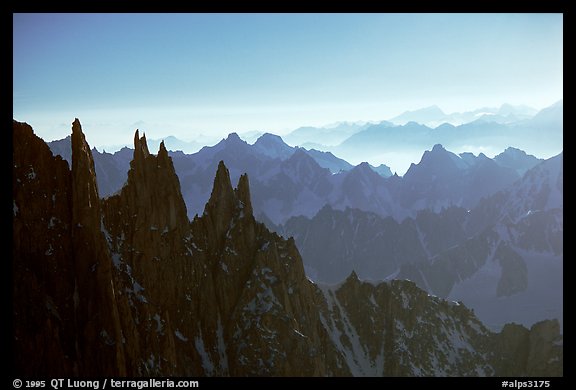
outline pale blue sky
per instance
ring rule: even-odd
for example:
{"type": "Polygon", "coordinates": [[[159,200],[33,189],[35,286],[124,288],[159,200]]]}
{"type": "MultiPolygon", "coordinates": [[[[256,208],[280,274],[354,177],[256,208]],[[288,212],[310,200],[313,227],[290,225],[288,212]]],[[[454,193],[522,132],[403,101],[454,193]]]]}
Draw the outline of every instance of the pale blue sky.
{"type": "Polygon", "coordinates": [[[172,134],[184,139],[194,139],[199,132],[219,137],[233,131],[261,130],[282,133],[303,125],[322,125],[343,120],[384,120],[405,111],[436,104],[446,112],[460,111],[505,103],[526,104],[539,109],[561,100],[563,93],[563,14],[14,14],[13,103],[14,118],[31,124],[37,133],[47,141],[68,136],[73,118],[79,117],[92,146],[130,143],[136,126],[145,131],[150,139],[172,134]]]}

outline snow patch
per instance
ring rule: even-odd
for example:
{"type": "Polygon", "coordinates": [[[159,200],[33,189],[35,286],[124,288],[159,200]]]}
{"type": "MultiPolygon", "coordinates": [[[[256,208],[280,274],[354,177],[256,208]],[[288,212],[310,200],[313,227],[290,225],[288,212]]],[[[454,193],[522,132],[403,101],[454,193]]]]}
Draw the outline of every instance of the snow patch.
{"type": "Polygon", "coordinates": [[[195,347],[201,358],[202,362],[202,366],[206,374],[210,376],[214,373],[214,365],[212,362],[210,357],[206,351],[203,340],[201,334],[195,338],[195,347]]]}
{"type": "Polygon", "coordinates": [[[156,322],[156,332],[162,334],[163,334],[163,322],[161,318],[158,313],[156,313],[153,318],[156,322]]]}
{"type": "Polygon", "coordinates": [[[328,304],[329,310],[329,318],[325,318],[320,312],[320,319],[322,324],[327,331],[333,343],[345,359],[348,366],[353,376],[383,376],[384,360],[384,351],[383,347],[374,361],[371,360],[369,354],[364,345],[360,342],[360,338],[356,330],[349,319],[345,310],[336,297],[331,287],[320,285],[319,286],[328,304]],[[349,342],[344,345],[341,340],[347,340],[349,342]]]}
{"type": "Polygon", "coordinates": [[[217,329],[216,333],[217,337],[217,345],[220,363],[220,368],[224,374],[228,372],[228,360],[226,350],[226,345],[224,340],[223,329],[220,318],[218,315],[217,329]]]}
{"type": "Polygon", "coordinates": [[[182,341],[186,342],[189,340],[177,329],[176,328],[175,332],[174,332],[176,337],[182,341]]]}

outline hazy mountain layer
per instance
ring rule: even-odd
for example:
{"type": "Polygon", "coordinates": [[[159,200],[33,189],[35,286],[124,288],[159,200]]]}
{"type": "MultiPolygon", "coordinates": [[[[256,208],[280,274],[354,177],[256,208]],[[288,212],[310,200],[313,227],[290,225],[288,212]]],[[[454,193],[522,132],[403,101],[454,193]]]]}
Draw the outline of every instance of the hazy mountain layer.
{"type": "MultiPolygon", "coordinates": [[[[508,149],[500,155],[498,160],[492,160],[481,154],[477,156],[467,153],[458,156],[437,145],[430,151],[426,151],[418,164],[413,164],[404,177],[390,176],[390,169],[383,164],[377,168],[365,163],[354,167],[329,153],[288,147],[279,136],[265,134],[253,145],[248,144],[232,133],[228,138],[211,147],[205,147],[196,154],[189,155],[179,152],[169,153],[173,159],[176,171],[182,184],[182,191],[190,218],[202,212],[203,206],[209,197],[213,172],[222,159],[230,169],[233,180],[237,180],[243,172],[248,172],[252,179],[255,215],[261,220],[279,224],[294,216],[302,215],[312,217],[326,204],[342,210],[348,207],[374,212],[382,216],[392,216],[399,221],[407,217],[415,217],[417,210],[428,209],[436,211],[454,205],[469,208],[474,207],[481,197],[490,195],[504,188],[520,177],[519,173],[534,165],[534,156],[519,156],[515,149],[508,149]],[[331,168],[326,170],[321,164],[331,168]]],[[[107,196],[119,190],[124,183],[126,176],[121,169],[129,169],[128,149],[123,149],[113,155],[94,151],[96,169],[99,175],[98,186],[106,191],[102,194],[107,196]]],[[[70,153],[66,153],[61,140],[53,144],[54,151],[70,161],[70,153]]]]}
{"type": "Polygon", "coordinates": [[[472,147],[478,150],[503,150],[511,146],[539,155],[548,156],[556,154],[563,149],[563,100],[536,113],[522,114],[523,110],[518,111],[505,106],[498,110],[479,110],[463,120],[453,120],[448,116],[442,116],[442,112],[437,108],[432,107],[420,111],[405,113],[402,119],[396,121],[396,125],[386,121],[371,125],[352,135],[337,146],[325,147],[321,150],[328,150],[349,161],[383,161],[384,156],[391,153],[412,155],[431,148],[436,144],[441,144],[449,150],[466,151],[472,147]]]}
{"type": "Polygon", "coordinates": [[[278,229],[287,237],[293,236],[302,255],[308,275],[314,280],[334,283],[342,280],[354,269],[361,278],[377,280],[395,277],[411,279],[424,289],[436,295],[462,301],[475,309],[480,317],[496,328],[513,321],[529,325],[546,318],[562,319],[563,251],[563,167],[562,154],[538,165],[527,172],[524,177],[502,191],[484,199],[472,210],[451,206],[437,213],[427,210],[418,212],[415,218],[409,218],[400,223],[390,217],[383,218],[375,214],[355,209],[337,210],[327,206],[312,218],[294,216],[278,229]]]}

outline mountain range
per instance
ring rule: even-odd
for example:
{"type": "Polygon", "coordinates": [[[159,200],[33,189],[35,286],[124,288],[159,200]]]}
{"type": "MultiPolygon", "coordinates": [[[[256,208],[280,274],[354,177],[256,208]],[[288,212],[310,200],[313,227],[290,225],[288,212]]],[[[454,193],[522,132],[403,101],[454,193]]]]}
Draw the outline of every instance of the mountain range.
{"type": "MultiPolygon", "coordinates": [[[[270,227],[283,223],[291,217],[301,215],[312,217],[326,204],[343,211],[347,207],[374,212],[381,216],[391,216],[400,221],[407,217],[414,217],[417,211],[423,209],[439,210],[452,205],[471,208],[484,196],[491,195],[517,180],[523,172],[532,167],[541,160],[510,147],[492,160],[481,154],[475,156],[470,153],[457,155],[448,151],[439,145],[425,152],[420,163],[412,165],[404,176],[391,175],[390,169],[382,164],[378,168],[364,162],[355,167],[330,153],[287,146],[279,136],[264,133],[252,146],[241,140],[237,134],[233,133],[214,146],[202,148],[199,152],[189,155],[179,152],[168,152],[174,161],[175,169],[183,185],[182,189],[190,219],[201,211],[209,196],[212,173],[220,160],[225,160],[234,181],[245,171],[252,177],[255,215],[261,220],[271,222],[270,227]]],[[[126,148],[112,154],[93,151],[99,186],[103,196],[108,196],[119,190],[125,182],[128,169],[130,150],[126,148]]],[[[48,143],[53,151],[70,161],[70,151],[63,146],[71,141],[64,140],[48,143]]]]}
{"type": "MultiPolygon", "coordinates": [[[[545,162],[511,146],[492,159],[482,154],[462,153],[458,156],[438,144],[423,154],[420,162],[411,165],[403,177],[390,174],[386,166],[384,175],[377,173],[378,169],[364,162],[355,167],[330,153],[288,146],[279,136],[265,133],[251,146],[234,133],[217,144],[190,155],[179,152],[169,152],[179,179],[189,218],[200,215],[210,195],[213,173],[221,160],[226,162],[233,180],[238,180],[244,171],[251,176],[254,215],[272,230],[287,237],[293,236],[302,255],[306,273],[314,282],[339,283],[354,270],[362,278],[381,280],[393,278],[410,279],[431,294],[462,301],[474,308],[482,320],[495,330],[512,321],[529,326],[545,318],[563,318],[562,303],[562,201],[548,208],[538,205],[523,211],[534,213],[522,222],[503,222],[491,204],[498,205],[505,193],[524,186],[524,176],[545,162]],[[503,231],[514,231],[514,235],[539,232],[546,239],[535,252],[503,231]],[[532,310],[521,310],[527,300],[531,300],[532,310]],[[540,273],[547,276],[540,281],[534,276],[540,273]]],[[[98,186],[108,196],[121,189],[126,180],[132,150],[126,148],[112,155],[93,150],[98,186]]],[[[65,146],[69,139],[50,143],[53,152],[71,157],[65,146]]],[[[525,190],[516,200],[549,197],[544,193],[525,190]]],[[[562,175],[561,155],[551,161],[560,161],[560,170],[545,180],[559,181],[562,175]]],[[[556,188],[555,197],[562,200],[562,192],[552,183],[550,192],[556,188]]]]}
{"type": "MultiPolygon", "coordinates": [[[[412,111],[407,111],[388,120],[368,122],[338,122],[321,127],[307,126],[298,128],[284,135],[283,141],[294,147],[298,146],[324,152],[331,152],[349,161],[375,161],[384,162],[390,153],[408,153],[412,156],[439,143],[451,150],[466,151],[473,145],[479,149],[495,151],[502,150],[511,145],[538,155],[553,155],[562,149],[563,131],[563,99],[539,111],[527,106],[504,104],[499,107],[485,107],[466,112],[446,114],[438,106],[431,106],[412,111]]],[[[163,138],[168,151],[181,151],[187,154],[195,153],[204,145],[211,144],[214,138],[205,136],[191,142],[183,141],[173,136],[163,138]]],[[[252,144],[266,132],[250,131],[239,134],[241,138],[252,144]]],[[[150,140],[149,142],[155,149],[162,140],[150,140]]],[[[118,150],[122,147],[103,147],[107,150],[118,150]]]]}
{"type": "Polygon", "coordinates": [[[403,125],[409,122],[416,122],[433,128],[445,123],[456,125],[472,122],[477,120],[501,123],[511,123],[523,120],[530,119],[536,115],[538,111],[530,107],[523,105],[516,106],[508,104],[504,104],[497,108],[493,107],[485,107],[470,111],[464,112],[456,112],[449,114],[444,113],[438,106],[431,106],[412,111],[407,111],[391,119],[390,122],[399,125],[403,125]]]}
{"type": "MultiPolygon", "coordinates": [[[[161,142],[157,155],[149,152],[145,137],[135,133],[133,155],[125,184],[116,194],[101,199],[98,189],[96,163],[77,119],[72,126],[70,164],[52,152],[27,124],[13,121],[13,331],[15,375],[48,376],[370,376],[563,376],[563,338],[558,320],[545,320],[528,328],[509,323],[498,333],[488,330],[466,305],[431,296],[412,282],[400,280],[374,283],[360,280],[354,271],[342,283],[330,286],[311,282],[305,275],[303,263],[293,239],[284,239],[255,220],[249,178],[242,172],[234,189],[231,184],[231,172],[222,160],[217,164],[209,196],[202,213],[189,220],[181,191],[187,184],[176,173],[176,161],[161,142]]],[[[524,175],[528,183],[502,195],[502,203],[477,206],[520,224],[523,209],[541,204],[552,208],[559,199],[550,196],[545,200],[516,202],[516,197],[526,191],[551,189],[550,178],[559,164],[550,164],[524,175]]],[[[297,172],[308,188],[314,188],[316,178],[309,165],[316,162],[299,149],[286,161],[283,173],[297,172]]],[[[235,154],[228,159],[236,165],[264,163],[259,158],[235,154]]],[[[198,152],[216,157],[224,151],[226,144],[198,152]]],[[[378,175],[363,165],[361,175],[378,175]]]]}
{"type": "Polygon", "coordinates": [[[353,270],[363,279],[382,280],[396,278],[413,280],[421,288],[434,295],[461,301],[473,308],[479,317],[494,329],[499,329],[508,321],[530,325],[549,317],[563,319],[563,158],[562,154],[534,166],[520,179],[500,191],[481,199],[473,209],[452,206],[437,210],[431,208],[419,210],[415,216],[399,222],[390,217],[384,218],[376,214],[356,209],[337,210],[327,205],[313,217],[293,217],[276,229],[287,237],[293,237],[302,255],[307,274],[314,280],[337,284],[353,270]]]}
{"type": "Polygon", "coordinates": [[[347,160],[381,160],[388,153],[397,153],[401,152],[413,154],[422,150],[431,148],[435,144],[441,144],[448,149],[459,150],[465,150],[471,146],[497,151],[512,146],[528,151],[536,151],[540,154],[554,155],[562,150],[563,140],[563,100],[542,110],[532,116],[511,121],[501,120],[496,116],[485,115],[474,120],[455,125],[445,121],[433,127],[427,126],[428,121],[399,121],[397,125],[387,121],[369,126],[354,134],[338,145],[324,148],[347,160]]]}

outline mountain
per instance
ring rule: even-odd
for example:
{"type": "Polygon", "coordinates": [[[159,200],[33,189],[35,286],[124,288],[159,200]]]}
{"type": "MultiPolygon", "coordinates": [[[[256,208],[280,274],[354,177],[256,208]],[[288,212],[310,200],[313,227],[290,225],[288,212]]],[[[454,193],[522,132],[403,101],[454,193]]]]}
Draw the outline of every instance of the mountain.
{"type": "Polygon", "coordinates": [[[322,127],[301,127],[284,136],[284,138],[288,144],[295,146],[301,146],[307,143],[313,143],[321,145],[337,145],[347,138],[367,127],[370,124],[364,123],[339,122],[330,126],[322,127]]]}
{"type": "Polygon", "coordinates": [[[473,157],[468,156],[464,159],[457,155],[448,151],[441,145],[437,144],[429,151],[425,151],[420,162],[416,164],[412,164],[404,176],[401,186],[397,186],[393,194],[403,208],[414,211],[409,215],[418,210],[427,209],[439,211],[443,208],[454,205],[470,209],[474,207],[479,200],[503,189],[519,178],[518,174],[512,169],[500,166],[483,154],[473,157]]]}
{"type": "Polygon", "coordinates": [[[253,146],[258,152],[274,159],[275,158],[282,160],[288,159],[294,152],[294,148],[291,147],[284,143],[281,137],[279,136],[268,133],[265,133],[257,139],[253,146]]]}
{"type": "Polygon", "coordinates": [[[505,151],[499,154],[492,159],[501,166],[511,168],[513,169],[521,176],[527,171],[543,161],[542,159],[539,159],[532,155],[529,155],[525,152],[519,149],[511,147],[507,147],[505,151]]]}
{"type": "Polygon", "coordinates": [[[473,276],[458,284],[452,291],[450,297],[457,295],[466,303],[475,307],[475,312],[489,324],[499,321],[508,321],[512,318],[517,322],[525,324],[535,320],[534,313],[544,313],[549,318],[554,317],[559,319],[562,328],[563,308],[563,153],[539,164],[527,172],[521,179],[508,189],[493,195],[483,200],[470,212],[466,228],[469,234],[483,234],[475,232],[485,232],[496,238],[492,244],[494,256],[488,258],[473,276]],[[484,295],[494,294],[494,290],[486,292],[486,285],[497,286],[496,294],[499,298],[491,303],[489,307],[477,297],[484,295]]]}
{"type": "Polygon", "coordinates": [[[420,145],[427,145],[429,136],[433,130],[428,127],[412,121],[403,125],[395,126],[388,122],[384,122],[370,126],[355,134],[348,138],[337,147],[333,149],[338,152],[345,151],[352,148],[358,151],[362,150],[365,152],[381,152],[387,150],[392,150],[399,145],[412,145],[417,148],[420,145]]]}
{"type": "MultiPolygon", "coordinates": [[[[454,155],[439,144],[423,154],[421,162],[412,165],[403,178],[392,178],[390,170],[385,164],[377,168],[367,164],[361,164],[355,168],[330,153],[291,147],[285,144],[280,137],[269,134],[264,135],[253,145],[246,143],[237,134],[233,133],[215,145],[203,148],[197,153],[190,155],[179,152],[169,152],[180,180],[189,218],[201,213],[210,193],[213,172],[217,167],[219,161],[224,160],[229,167],[233,180],[238,180],[242,172],[248,172],[253,179],[255,215],[261,220],[270,220],[269,226],[283,223],[292,216],[303,215],[311,217],[327,204],[342,210],[348,207],[374,212],[382,216],[392,216],[399,221],[408,216],[414,217],[417,211],[427,208],[438,211],[445,207],[455,205],[471,208],[483,197],[495,193],[518,178],[518,169],[508,168],[504,158],[499,165],[482,154],[475,156],[471,154],[454,155]],[[306,169],[295,169],[293,165],[299,161],[305,161],[306,169]],[[314,180],[304,177],[313,174],[314,180]]],[[[93,150],[99,192],[101,196],[109,196],[117,192],[125,184],[132,149],[125,148],[113,154],[93,150]]],[[[63,148],[67,140],[53,142],[55,152],[60,151],[70,162],[70,153],[63,148]]]]}
{"type": "Polygon", "coordinates": [[[394,202],[386,186],[386,182],[384,178],[372,170],[369,164],[364,162],[355,167],[350,171],[332,178],[335,184],[335,188],[330,195],[328,204],[336,208],[343,209],[348,207],[357,208],[386,215],[390,215],[394,214],[394,202]]]}
{"type": "Polygon", "coordinates": [[[251,144],[252,144],[257,141],[257,139],[261,137],[264,133],[260,131],[254,130],[252,131],[244,132],[240,134],[239,134],[242,139],[251,144]]]}
{"type": "MultiPolygon", "coordinates": [[[[330,174],[351,170],[353,166],[329,152],[290,147],[284,143],[280,137],[270,134],[262,135],[253,146],[242,140],[235,132],[215,145],[205,147],[191,156],[180,152],[169,152],[182,185],[182,191],[190,218],[201,213],[210,193],[213,172],[216,168],[219,161],[224,160],[230,168],[233,179],[237,180],[243,172],[247,172],[254,178],[256,215],[261,219],[271,218],[277,223],[294,214],[312,215],[320,209],[327,201],[329,194],[325,191],[314,199],[306,199],[309,190],[306,183],[312,185],[316,184],[298,176],[308,171],[302,170],[294,171],[290,166],[293,161],[305,159],[310,169],[315,171],[319,184],[333,188],[333,181],[339,181],[330,174]],[[274,184],[283,181],[287,174],[292,178],[291,184],[283,183],[277,188],[273,188],[274,184]],[[300,156],[289,162],[295,154],[300,156]],[[293,171],[287,173],[286,169],[293,171]],[[277,189],[283,188],[284,192],[277,189]]],[[[101,196],[109,196],[120,190],[126,181],[132,149],[125,148],[113,154],[93,150],[98,186],[101,196]]],[[[55,154],[60,154],[70,162],[69,139],[49,143],[55,154]]],[[[379,168],[370,167],[385,175],[390,169],[383,164],[379,168]]]]}
{"type": "Polygon", "coordinates": [[[327,283],[339,283],[354,269],[361,278],[377,280],[388,279],[398,273],[404,264],[425,264],[428,259],[460,244],[468,238],[465,224],[468,212],[462,208],[452,207],[444,210],[440,213],[434,213],[428,210],[418,212],[415,218],[408,218],[400,223],[391,217],[383,218],[374,213],[348,208],[344,210],[337,210],[327,205],[312,218],[301,217],[293,217],[279,228],[285,237],[293,237],[302,255],[307,274],[315,281],[327,283]]]}
{"type": "Polygon", "coordinates": [[[115,375],[127,375],[125,366],[117,357],[124,354],[124,345],[119,342],[122,338],[119,310],[112,281],[113,276],[105,239],[101,232],[101,209],[97,190],[93,160],[78,121],[74,121],[72,136],[72,163],[70,167],[59,157],[53,157],[47,145],[34,134],[30,125],[13,121],[13,257],[12,266],[14,315],[13,320],[14,362],[19,371],[41,375],[52,373],[81,373],[89,375],[105,372],[115,375]]]}
{"type": "Polygon", "coordinates": [[[496,221],[517,223],[537,212],[545,212],[563,209],[563,153],[544,161],[525,173],[523,177],[507,189],[484,199],[471,211],[471,221],[469,231],[473,233],[496,221]]]}
{"type": "Polygon", "coordinates": [[[381,176],[385,178],[387,178],[393,175],[391,170],[388,166],[384,164],[381,164],[377,167],[370,165],[370,167],[373,171],[377,173],[381,176]]]}
{"type": "Polygon", "coordinates": [[[407,111],[389,120],[398,125],[403,125],[409,122],[415,122],[421,124],[425,124],[431,122],[440,122],[444,120],[447,116],[439,107],[434,105],[413,111],[407,111]]]}
{"type": "Polygon", "coordinates": [[[398,271],[400,263],[411,261],[425,261],[426,253],[418,239],[417,231],[408,223],[398,223],[392,217],[382,218],[375,214],[355,209],[336,210],[327,205],[311,218],[300,216],[291,218],[280,228],[285,237],[293,237],[302,256],[307,275],[319,283],[334,284],[343,281],[353,270],[363,279],[382,280],[398,271]]]}
{"type": "Polygon", "coordinates": [[[542,130],[547,130],[551,128],[557,131],[563,129],[563,100],[559,100],[559,101],[548,107],[543,109],[536,114],[530,121],[530,125],[533,127],[538,127],[542,130]]]}
{"type": "Polygon", "coordinates": [[[45,143],[25,123],[13,122],[13,333],[15,374],[55,376],[257,376],[434,375],[561,376],[563,372],[563,341],[557,321],[544,321],[528,329],[518,325],[509,325],[500,333],[489,332],[467,307],[427,295],[412,282],[398,281],[374,284],[360,281],[354,272],[339,286],[315,285],[307,279],[295,242],[270,232],[253,218],[248,176],[242,175],[235,190],[231,184],[229,171],[222,161],[218,164],[210,196],[202,214],[189,222],[173,162],[162,143],[156,156],[149,152],[145,138],[136,132],[127,183],[120,192],[104,200],[99,197],[93,158],[77,119],[73,124],[71,169],[59,156],[54,157],[45,143]]]}
{"type": "Polygon", "coordinates": [[[324,299],[317,301],[324,327],[329,330],[330,339],[345,359],[352,375],[359,376],[505,376],[513,374],[523,376],[530,372],[539,375],[562,374],[562,357],[559,353],[563,340],[558,334],[558,321],[544,321],[534,325],[529,330],[519,325],[508,323],[496,337],[490,337],[490,332],[474,317],[474,313],[458,302],[449,302],[429,295],[411,282],[396,280],[386,283],[362,282],[354,272],[340,285],[336,287],[318,285],[324,299]]]}
{"type": "Polygon", "coordinates": [[[537,114],[538,110],[528,106],[524,105],[513,105],[505,103],[506,104],[502,104],[498,110],[497,114],[505,116],[509,115],[513,115],[520,118],[525,119],[532,117],[537,114]]]}
{"type": "MultiPolygon", "coordinates": [[[[306,150],[307,154],[311,157],[317,162],[320,167],[329,169],[333,173],[338,173],[344,171],[348,171],[352,169],[353,165],[344,160],[339,158],[335,156],[330,152],[325,152],[314,149],[306,150]]],[[[383,164],[378,167],[373,167],[374,171],[385,176],[386,172],[386,168],[390,168],[383,164]]]]}
{"type": "Polygon", "coordinates": [[[563,149],[563,101],[559,102],[534,114],[534,110],[520,106],[520,107],[503,106],[499,108],[490,108],[475,110],[465,117],[448,115],[445,121],[436,123],[411,121],[400,124],[378,124],[369,126],[348,138],[338,145],[324,148],[349,161],[358,160],[363,161],[380,160],[388,154],[398,153],[414,155],[422,150],[431,148],[438,143],[451,150],[469,150],[471,144],[489,150],[503,150],[511,146],[540,155],[554,155],[563,149]]]}
{"type": "Polygon", "coordinates": [[[251,211],[248,179],[243,175],[236,190],[231,187],[228,170],[223,164],[219,165],[210,199],[203,215],[190,223],[172,162],[162,143],[157,156],[149,153],[145,138],[136,133],[134,155],[126,184],[120,193],[101,201],[98,196],[91,154],[77,120],[74,124],[72,172],[59,157],[54,158],[45,144],[33,134],[29,126],[15,122],[14,242],[15,280],[20,283],[15,292],[15,304],[23,303],[15,313],[16,364],[20,372],[145,376],[154,375],[321,375],[350,373],[322,356],[326,353],[338,362],[339,356],[325,340],[316,309],[311,305],[313,286],[307,281],[295,245],[269,232],[254,220],[251,211]],[[35,193],[46,198],[47,207],[35,201],[35,193]],[[34,265],[48,261],[54,266],[50,269],[34,265]],[[28,244],[31,236],[37,244],[28,244]],[[51,357],[48,364],[43,357],[51,357]]]}
{"type": "Polygon", "coordinates": [[[155,150],[159,149],[159,145],[163,142],[165,148],[169,151],[181,151],[188,154],[194,153],[198,151],[202,147],[201,143],[194,141],[187,142],[179,139],[173,136],[168,136],[162,139],[150,140],[149,139],[148,143],[151,149],[155,150]]]}
{"type": "MultiPolygon", "coordinates": [[[[313,149],[308,149],[288,146],[279,136],[267,133],[266,133],[257,139],[253,146],[256,152],[260,153],[273,159],[277,158],[281,160],[287,160],[298,149],[302,150],[311,157],[323,168],[327,168],[333,173],[350,170],[354,167],[344,160],[335,156],[330,152],[325,152],[313,149]]],[[[387,167],[383,164],[381,170],[385,173],[387,167]]]]}
{"type": "MultiPolygon", "coordinates": [[[[395,219],[356,209],[338,210],[326,205],[313,217],[293,217],[277,229],[286,237],[293,237],[302,255],[307,274],[315,281],[333,283],[341,281],[353,270],[362,278],[377,280],[395,278],[411,279],[429,293],[454,300],[460,300],[474,309],[477,315],[493,329],[501,329],[506,322],[516,322],[528,326],[547,318],[556,318],[562,321],[563,229],[563,191],[562,155],[543,162],[526,173],[522,178],[498,192],[481,200],[472,210],[453,206],[434,212],[430,209],[421,210],[400,222],[395,219]]],[[[426,158],[450,165],[455,155],[445,153],[437,158],[430,153],[426,158]]],[[[489,175],[482,181],[490,181],[489,175]]]]}
{"type": "Polygon", "coordinates": [[[411,121],[431,127],[436,127],[442,124],[447,123],[457,126],[479,120],[482,121],[502,123],[511,123],[532,118],[538,111],[525,105],[516,106],[509,104],[504,104],[498,108],[492,107],[485,107],[471,111],[461,112],[455,112],[448,114],[444,113],[438,106],[431,106],[413,111],[407,111],[389,120],[398,125],[403,125],[411,121]]]}

